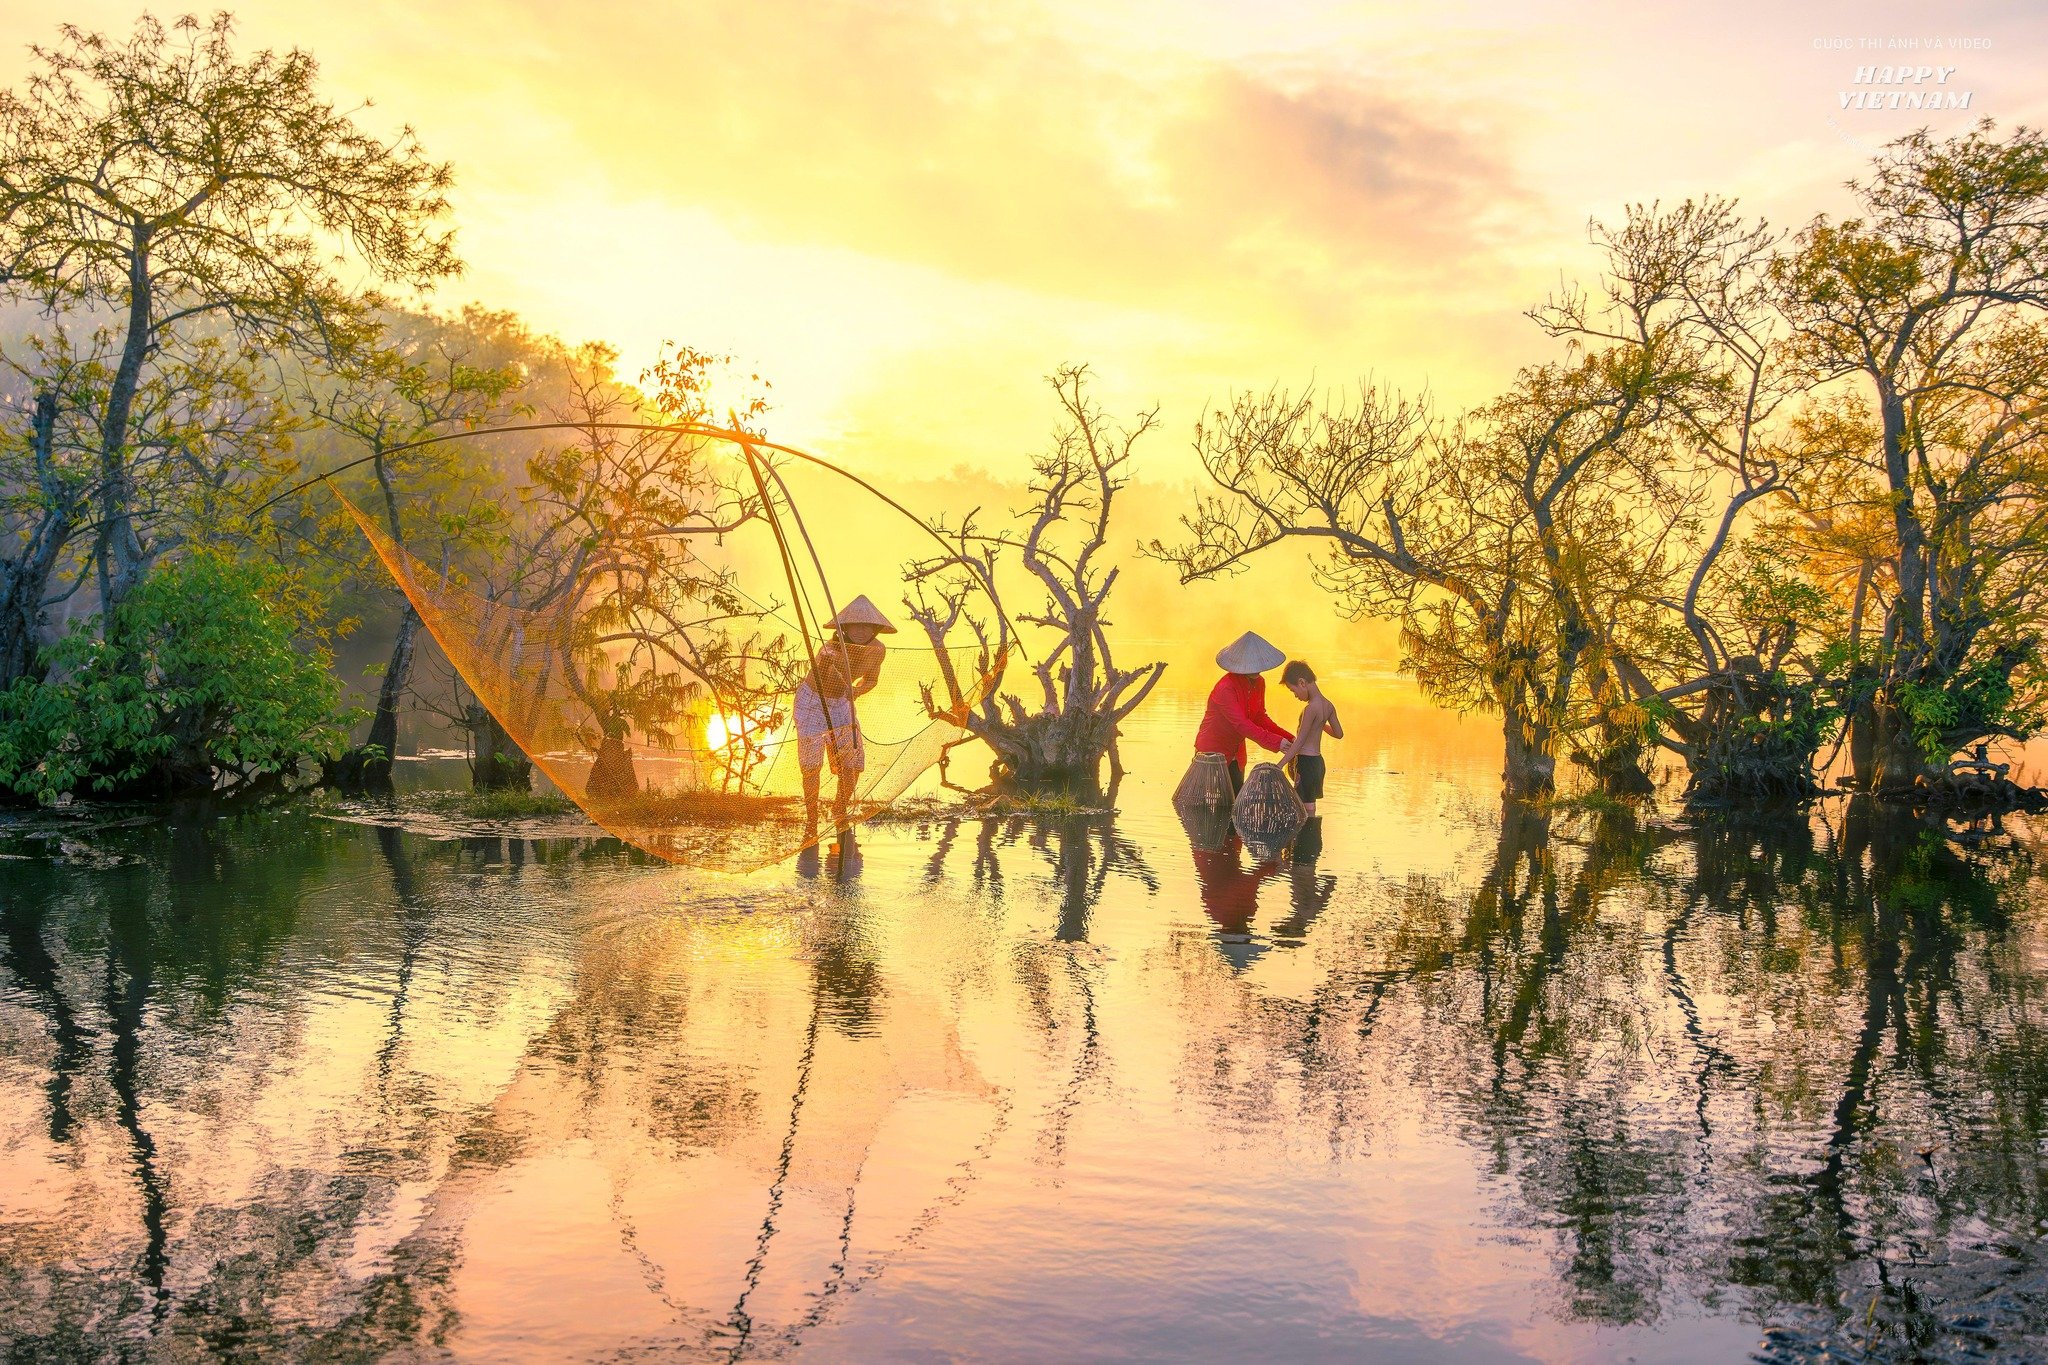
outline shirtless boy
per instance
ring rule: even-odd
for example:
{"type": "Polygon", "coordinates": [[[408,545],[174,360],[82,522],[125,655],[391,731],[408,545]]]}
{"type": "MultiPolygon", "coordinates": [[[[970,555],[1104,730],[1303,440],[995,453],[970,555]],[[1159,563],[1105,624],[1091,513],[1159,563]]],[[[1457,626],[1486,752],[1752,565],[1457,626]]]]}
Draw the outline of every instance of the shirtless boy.
{"type": "Polygon", "coordinates": [[[1305,661],[1293,660],[1286,665],[1281,676],[1282,683],[1304,706],[1293,740],[1281,751],[1283,760],[1293,760],[1297,792],[1308,814],[1313,816],[1323,791],[1326,767],[1320,748],[1322,736],[1342,739],[1343,731],[1334,706],[1320,691],[1313,671],[1305,661]]]}

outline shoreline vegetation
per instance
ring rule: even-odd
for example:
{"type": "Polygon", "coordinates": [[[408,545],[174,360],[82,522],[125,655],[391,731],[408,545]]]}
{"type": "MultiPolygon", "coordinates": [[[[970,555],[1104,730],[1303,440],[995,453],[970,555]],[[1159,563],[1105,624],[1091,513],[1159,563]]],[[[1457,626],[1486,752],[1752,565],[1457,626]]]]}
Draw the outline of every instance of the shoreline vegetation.
{"type": "MultiPolygon", "coordinates": [[[[553,650],[579,714],[568,723],[620,792],[640,790],[625,740],[706,734],[705,697],[739,716],[768,715],[788,697],[806,657],[764,606],[692,555],[691,540],[777,515],[768,486],[714,475],[692,442],[616,438],[607,425],[705,425],[760,436],[767,384],[715,354],[675,344],[633,384],[604,343],[569,344],[483,307],[443,317],[409,304],[459,272],[447,193],[454,173],[413,135],[376,139],[324,96],[310,53],[242,50],[227,17],[139,23],[126,38],[64,28],[0,108],[0,265],[20,334],[0,339],[0,802],[275,794],[304,779],[348,793],[388,790],[409,715],[428,713],[463,741],[483,809],[523,810],[533,765],[439,650],[360,533],[368,527],[491,605],[567,604],[582,616],[553,650]],[[340,659],[375,656],[372,706],[345,706],[340,659]],[[361,529],[314,481],[325,475],[362,514],[361,529]]],[[[1592,271],[1526,311],[1535,356],[1496,399],[1456,413],[1370,380],[1349,393],[1244,388],[1193,426],[1206,483],[1175,540],[1138,547],[1189,583],[1230,575],[1277,547],[1315,552],[1312,583],[1340,614],[1398,624],[1405,669],[1434,703],[1499,718],[1505,797],[1528,802],[1646,796],[1658,758],[1682,764],[1685,802],[1734,807],[1816,799],[1839,751],[1856,790],[1926,809],[2024,807],[2044,798],[1987,747],[2034,737],[2048,716],[2048,139],[1987,121],[1948,139],[1917,131],[1890,143],[1851,186],[1853,212],[1781,229],[1718,197],[1636,206],[1589,226],[1592,271]]],[[[972,634],[980,673],[950,672],[921,698],[989,751],[991,809],[1089,812],[1121,779],[1118,728],[1156,689],[1165,663],[1116,659],[1110,623],[1122,545],[1112,511],[1158,411],[1112,423],[1087,395],[1085,365],[1049,375],[1062,421],[1000,526],[966,515],[930,526],[941,551],[904,561],[902,609],[934,644],[972,634]],[[1012,664],[1020,629],[1034,644],[1029,668],[1012,664]]]]}

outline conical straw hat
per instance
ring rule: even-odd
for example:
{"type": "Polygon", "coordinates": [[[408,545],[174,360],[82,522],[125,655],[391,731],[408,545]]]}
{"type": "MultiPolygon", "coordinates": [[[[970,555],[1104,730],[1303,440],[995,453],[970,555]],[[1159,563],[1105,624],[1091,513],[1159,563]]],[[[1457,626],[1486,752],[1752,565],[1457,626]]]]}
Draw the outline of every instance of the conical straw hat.
{"type": "Polygon", "coordinates": [[[859,595],[826,624],[834,628],[852,625],[869,625],[884,633],[894,633],[897,629],[866,595],[859,595]]]}
{"type": "Polygon", "coordinates": [[[1258,674],[1279,666],[1285,661],[1286,654],[1254,632],[1247,632],[1217,653],[1216,662],[1224,671],[1239,674],[1258,674]]]}

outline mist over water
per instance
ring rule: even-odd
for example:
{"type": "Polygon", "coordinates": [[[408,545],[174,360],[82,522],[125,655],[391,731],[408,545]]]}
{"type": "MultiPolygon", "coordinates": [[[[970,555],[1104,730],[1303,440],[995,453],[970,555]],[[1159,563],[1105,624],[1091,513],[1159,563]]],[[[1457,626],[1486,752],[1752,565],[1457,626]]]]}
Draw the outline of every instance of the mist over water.
{"type": "Polygon", "coordinates": [[[288,806],[124,825],[125,810],[33,818],[0,835],[0,1339],[22,1358],[182,1358],[267,1351],[324,1359],[849,1358],[1575,1360],[1837,1354],[2038,1356],[2047,1312],[2037,1245],[2048,1222],[2048,912],[2032,823],[1944,836],[1838,799],[1803,814],[1717,820],[1502,812],[1492,725],[1444,716],[1377,680],[1337,678],[1348,738],[1333,745],[1319,846],[1274,862],[1194,846],[1169,806],[1201,702],[1191,677],[1138,712],[1116,818],[880,822],[837,851],[740,878],[676,870],[597,837],[445,837],[288,806]]]}

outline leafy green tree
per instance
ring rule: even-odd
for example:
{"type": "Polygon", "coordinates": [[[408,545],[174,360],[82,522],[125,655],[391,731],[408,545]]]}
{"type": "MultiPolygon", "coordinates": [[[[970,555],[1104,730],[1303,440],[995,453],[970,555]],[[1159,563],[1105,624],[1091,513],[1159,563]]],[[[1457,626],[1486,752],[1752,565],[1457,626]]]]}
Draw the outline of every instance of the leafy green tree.
{"type": "MultiPolygon", "coordinates": [[[[403,315],[384,322],[376,346],[339,359],[308,401],[323,423],[368,453],[367,475],[351,481],[359,504],[378,517],[392,540],[449,574],[481,565],[502,542],[509,522],[495,468],[461,443],[416,444],[437,435],[473,429],[514,416],[534,341],[510,316],[470,309],[454,320],[403,315]]],[[[411,681],[421,619],[410,603],[403,601],[368,734],[335,768],[343,786],[386,783],[399,746],[399,708],[411,681]]]]}
{"type": "MultiPolygon", "coordinates": [[[[776,604],[741,593],[733,570],[706,561],[705,546],[762,516],[762,497],[721,440],[657,426],[714,424],[711,391],[729,359],[687,347],[669,347],[646,376],[651,395],[618,380],[609,346],[554,347],[531,382],[560,396],[536,406],[569,437],[530,456],[500,550],[465,586],[484,605],[462,646],[469,667],[505,674],[519,706],[557,715],[549,700],[566,696],[565,733],[546,742],[581,745],[597,757],[589,782],[602,795],[623,796],[639,790],[626,737],[661,748],[692,748],[698,740],[685,727],[704,723],[707,706],[772,727],[785,718],[774,711],[794,685],[801,653],[792,640],[760,630],[776,604]]],[[[499,720],[479,705],[466,709],[475,752],[504,758],[476,768],[478,786],[499,783],[508,764],[525,777],[499,720]]],[[[721,419],[726,430],[754,433],[767,401],[757,391],[721,419]]],[[[743,787],[749,763],[719,776],[743,787]]]]}
{"type": "Polygon", "coordinates": [[[156,568],[98,630],[75,630],[51,648],[54,681],[21,680],[0,696],[0,784],[18,796],[46,800],[65,793],[131,795],[237,790],[289,778],[303,761],[330,757],[344,746],[349,718],[340,711],[340,687],[323,649],[303,653],[294,643],[294,620],[280,602],[280,574],[265,567],[201,553],[156,568]]]}
{"type": "Polygon", "coordinates": [[[379,298],[351,283],[354,277],[423,288],[458,268],[449,235],[434,225],[445,210],[449,169],[425,158],[409,130],[393,138],[373,134],[318,94],[314,59],[304,52],[237,54],[227,15],[205,24],[187,17],[168,27],[144,15],[126,43],[65,25],[55,46],[33,48],[37,66],[22,89],[0,94],[0,276],[11,294],[54,314],[68,309],[91,320],[111,363],[93,395],[95,539],[92,554],[108,622],[163,548],[145,543],[139,510],[147,483],[176,467],[177,445],[141,452],[134,437],[139,403],[153,384],[170,399],[197,389],[187,339],[210,330],[240,359],[270,348],[349,350],[370,340],[365,321],[379,298]]]}
{"type": "Polygon", "coordinates": [[[1859,782],[1878,789],[1911,787],[1938,778],[1954,751],[1987,735],[2025,735],[2039,724],[2041,618],[2048,605],[2041,510],[2046,495],[2039,420],[2048,403],[2048,341],[2038,320],[2048,305],[2048,139],[2024,126],[2001,138],[1988,120],[1966,134],[1939,141],[1923,130],[1894,142],[1854,188],[1860,211],[1842,222],[1816,217],[1774,268],[1798,361],[1812,382],[1827,386],[1867,441],[1840,443],[1852,490],[1864,507],[1882,508],[1884,539],[1866,550],[1886,571],[1858,585],[1858,619],[1873,594],[1882,617],[1875,641],[1857,633],[1857,693],[1850,705],[1850,751],[1859,782]]]}
{"type": "Polygon", "coordinates": [[[1348,614],[1388,616],[1401,622],[1405,663],[1431,697],[1454,708],[1488,710],[1503,718],[1505,791],[1514,797],[1540,797],[1554,790],[1556,760],[1569,737],[1603,718],[1585,705],[1595,683],[1612,669],[1613,642],[1629,604],[1654,596],[1670,565],[1668,542],[1690,507],[1671,485],[1663,423],[1706,383],[1690,352],[1640,319],[1636,337],[1522,372],[1511,391],[1444,430],[1420,402],[1367,385],[1354,402],[1274,393],[1241,395],[1197,429],[1197,450],[1222,495],[1203,498],[1184,520],[1186,541],[1148,548],[1177,567],[1184,581],[1230,572],[1247,557],[1298,538],[1329,545],[1317,573],[1348,614]]]}
{"type": "MultiPolygon", "coordinates": [[[[7,395],[0,417],[0,609],[0,688],[36,672],[48,611],[79,598],[98,563],[90,538],[100,465],[104,403],[117,372],[116,342],[82,307],[63,307],[41,319],[39,330],[0,351],[0,387],[7,395]]],[[[130,462],[151,472],[137,487],[131,523],[155,557],[191,546],[229,547],[244,539],[242,509],[275,486],[289,466],[288,451],[300,422],[282,401],[268,362],[220,327],[197,321],[169,335],[132,399],[127,426],[130,462]]]]}
{"type": "Polygon", "coordinates": [[[1820,680],[1786,676],[1817,657],[1809,640],[1787,630],[1782,600],[1762,590],[1762,563],[1748,554],[1756,515],[1789,499],[1800,464],[1784,446],[1780,413],[1801,392],[1773,300],[1770,270],[1780,238],[1766,223],[1746,220],[1731,200],[1709,197],[1671,207],[1632,205],[1617,226],[1594,222],[1590,235],[1601,259],[1591,288],[1571,287],[1530,315],[1551,335],[1577,345],[1658,347],[1690,369],[1696,378],[1665,408],[1660,448],[1667,467],[1655,520],[1668,528],[1661,564],[1639,575],[1601,634],[1602,651],[1590,680],[1595,721],[1591,761],[1611,787],[1618,776],[1640,774],[1644,743],[1654,741],[1685,759],[1694,797],[1804,793],[1812,788],[1812,754],[1827,730],[1820,680]]]}

